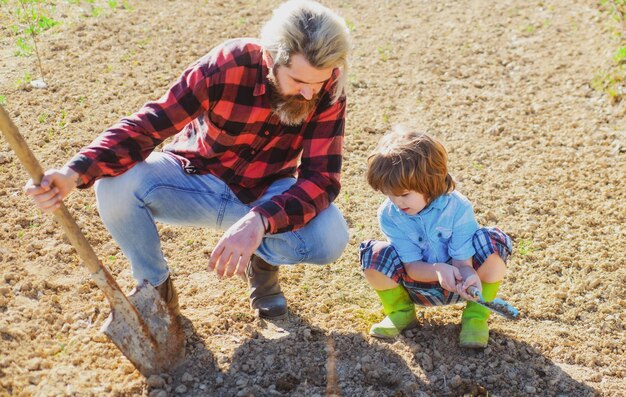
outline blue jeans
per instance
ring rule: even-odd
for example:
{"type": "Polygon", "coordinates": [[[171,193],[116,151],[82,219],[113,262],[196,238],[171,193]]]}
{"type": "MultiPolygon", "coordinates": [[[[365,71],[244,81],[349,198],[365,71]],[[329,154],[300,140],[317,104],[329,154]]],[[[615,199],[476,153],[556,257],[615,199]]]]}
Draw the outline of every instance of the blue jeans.
{"type": "MultiPolygon", "coordinates": [[[[173,225],[203,227],[225,230],[241,218],[254,206],[286,190],[295,182],[294,177],[276,180],[258,200],[248,205],[242,203],[225,183],[213,175],[190,175],[184,172],[178,161],[166,153],[154,152],[144,161],[139,163],[122,175],[99,179],[95,186],[98,209],[104,224],[131,263],[133,276],[138,281],[148,280],[152,285],[159,285],[167,279],[169,272],[161,247],[155,221],[173,225]]],[[[348,242],[347,225],[340,211],[332,204],[303,227],[295,231],[265,236],[255,254],[273,265],[303,263],[326,264],[338,259],[348,242]]]]}

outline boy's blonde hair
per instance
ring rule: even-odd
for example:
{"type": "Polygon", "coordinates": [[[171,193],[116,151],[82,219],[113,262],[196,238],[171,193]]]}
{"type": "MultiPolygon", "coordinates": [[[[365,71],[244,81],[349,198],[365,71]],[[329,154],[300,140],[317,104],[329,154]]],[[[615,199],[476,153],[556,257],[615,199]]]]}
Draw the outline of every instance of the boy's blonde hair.
{"type": "Polygon", "coordinates": [[[448,172],[447,165],[447,151],[440,141],[426,133],[405,131],[398,128],[384,135],[373,152],[368,159],[368,166],[367,179],[372,188],[385,194],[399,195],[406,191],[415,191],[424,195],[427,201],[430,202],[441,195],[452,192],[455,188],[455,181],[448,172]]]}
{"type": "Polygon", "coordinates": [[[302,54],[312,67],[319,69],[339,68],[341,72],[332,95],[332,103],[336,102],[345,91],[346,77],[348,73],[348,59],[350,48],[349,31],[344,20],[331,10],[314,1],[292,0],[284,3],[275,9],[272,17],[262,28],[260,40],[263,47],[268,50],[274,61],[275,66],[288,65],[293,54],[302,54]]]}

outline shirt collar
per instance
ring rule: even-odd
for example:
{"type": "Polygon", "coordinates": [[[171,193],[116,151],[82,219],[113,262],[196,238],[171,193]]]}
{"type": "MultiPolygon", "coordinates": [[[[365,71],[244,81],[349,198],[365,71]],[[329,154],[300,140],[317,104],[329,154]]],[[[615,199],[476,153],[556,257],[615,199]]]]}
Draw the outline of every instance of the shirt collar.
{"type": "Polygon", "coordinates": [[[449,199],[449,194],[443,194],[435,199],[423,210],[419,213],[422,215],[433,210],[434,209],[441,210],[445,208],[448,203],[449,199]]]}
{"type": "Polygon", "coordinates": [[[434,200],[426,207],[418,213],[414,215],[409,215],[402,211],[394,205],[396,209],[402,216],[406,216],[412,218],[425,215],[432,211],[436,209],[441,210],[445,208],[450,198],[450,194],[445,194],[438,197],[434,200]]]}
{"type": "Polygon", "coordinates": [[[258,96],[264,95],[267,91],[268,77],[269,69],[268,65],[270,61],[270,56],[268,52],[263,48],[262,49],[261,64],[259,70],[256,83],[254,88],[253,95],[258,96]]]}

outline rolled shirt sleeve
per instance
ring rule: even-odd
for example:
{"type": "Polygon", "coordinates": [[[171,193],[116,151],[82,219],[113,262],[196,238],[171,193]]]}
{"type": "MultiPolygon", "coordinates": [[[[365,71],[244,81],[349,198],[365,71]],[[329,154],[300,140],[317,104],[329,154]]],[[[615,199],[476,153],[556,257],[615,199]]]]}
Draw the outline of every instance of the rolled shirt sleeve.
{"type": "Polygon", "coordinates": [[[68,162],[67,166],[79,174],[82,182],[79,187],[84,188],[90,187],[99,177],[120,175],[139,162],[145,160],[152,151],[167,138],[176,134],[209,108],[209,101],[205,64],[198,62],[185,71],[166,93],[158,100],[146,103],[138,112],[121,120],[116,124],[102,133],[68,162]]]}

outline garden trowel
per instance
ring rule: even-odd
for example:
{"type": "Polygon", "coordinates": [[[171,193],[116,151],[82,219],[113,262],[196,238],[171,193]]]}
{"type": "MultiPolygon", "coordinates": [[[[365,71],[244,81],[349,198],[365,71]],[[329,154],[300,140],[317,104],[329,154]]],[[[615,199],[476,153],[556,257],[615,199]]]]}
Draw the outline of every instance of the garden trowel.
{"type": "MultiPolygon", "coordinates": [[[[173,369],[183,361],[185,350],[185,337],[178,316],[171,311],[160,297],[156,289],[146,282],[136,288],[136,292],[128,297],[122,291],[108,270],[98,258],[66,207],[62,204],[54,213],[54,217],[61,225],[66,235],[90,272],[92,278],[110,302],[111,313],[100,331],[106,334],[137,369],[140,373],[147,377],[154,374],[159,374],[173,369]]],[[[0,127],[10,145],[31,176],[35,184],[39,184],[43,176],[42,168],[2,106],[0,106],[0,127]]]]}
{"type": "Polygon", "coordinates": [[[496,298],[492,301],[486,303],[479,289],[471,285],[468,289],[468,293],[473,296],[478,298],[477,303],[482,306],[508,319],[513,320],[517,319],[519,315],[519,311],[509,303],[500,298],[496,298]]]}

